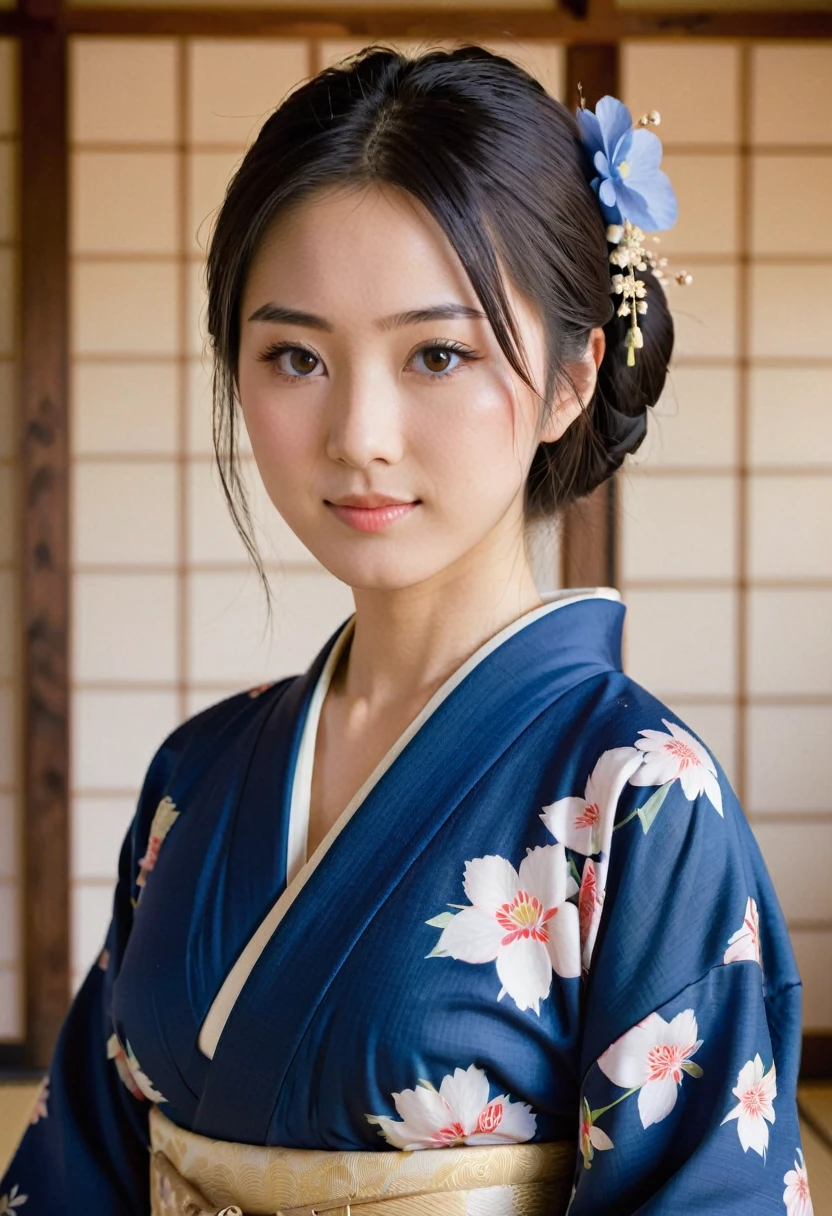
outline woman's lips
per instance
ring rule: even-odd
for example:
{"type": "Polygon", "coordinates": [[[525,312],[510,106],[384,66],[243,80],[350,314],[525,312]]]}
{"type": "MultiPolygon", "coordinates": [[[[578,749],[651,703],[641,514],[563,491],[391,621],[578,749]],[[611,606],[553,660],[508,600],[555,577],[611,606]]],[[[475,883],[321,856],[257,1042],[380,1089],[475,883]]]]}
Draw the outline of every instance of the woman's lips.
{"type": "Polygon", "coordinates": [[[368,508],[331,504],[327,504],[334,514],[345,523],[363,532],[379,532],[411,512],[419,503],[416,501],[408,503],[389,504],[372,508],[368,508]]]}

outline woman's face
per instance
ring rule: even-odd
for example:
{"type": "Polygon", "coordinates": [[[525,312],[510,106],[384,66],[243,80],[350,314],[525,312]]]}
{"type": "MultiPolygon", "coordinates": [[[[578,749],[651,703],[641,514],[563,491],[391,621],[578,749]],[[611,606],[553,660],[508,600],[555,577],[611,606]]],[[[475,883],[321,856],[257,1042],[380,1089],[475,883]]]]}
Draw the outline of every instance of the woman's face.
{"type": "MultiPolygon", "coordinates": [[[[301,541],[332,574],[354,588],[391,590],[424,582],[445,572],[460,573],[487,554],[498,572],[515,564],[523,535],[523,488],[538,439],[540,404],[503,356],[463,269],[442,230],[417,201],[400,191],[372,187],[357,191],[326,191],[278,218],[252,264],[242,303],[238,386],[243,414],[259,470],[272,502],[301,541]],[[384,496],[411,505],[388,523],[379,513],[339,513],[334,505],[347,496],[384,496]]],[[[511,291],[535,384],[544,380],[543,326],[528,305],[511,291]]],[[[562,413],[540,438],[555,439],[570,421],[562,413]]]]}

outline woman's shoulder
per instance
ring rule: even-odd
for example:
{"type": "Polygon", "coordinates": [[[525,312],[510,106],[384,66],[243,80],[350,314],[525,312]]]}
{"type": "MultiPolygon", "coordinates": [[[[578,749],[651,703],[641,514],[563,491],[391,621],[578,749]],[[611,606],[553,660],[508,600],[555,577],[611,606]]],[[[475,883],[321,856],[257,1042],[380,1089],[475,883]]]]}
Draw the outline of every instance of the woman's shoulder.
{"type": "Polygon", "coordinates": [[[231,747],[249,732],[257,732],[281,696],[298,677],[290,676],[231,694],[198,710],[186,718],[164,737],[150,761],[144,779],[142,797],[144,803],[154,803],[180,785],[188,786],[202,777],[209,767],[231,747]]]}
{"type": "Polygon", "coordinates": [[[768,996],[799,983],[783,914],[761,853],[736,791],[712,747],[681,715],[638,682],[619,672],[607,678],[577,738],[578,762],[541,815],[551,836],[571,854],[579,893],[583,967],[614,971],[625,989],[654,988],[658,994],[682,988],[689,978],[736,960],[765,956],[768,996]]]}
{"type": "Polygon", "coordinates": [[[618,875],[632,890],[637,904],[649,888],[662,899],[680,891],[739,881],[767,886],[766,870],[736,790],[712,745],[681,714],[631,677],[617,671],[604,680],[588,713],[582,718],[580,731],[569,731],[575,750],[556,775],[549,804],[543,808],[543,820],[554,838],[580,857],[600,860],[605,874],[618,875]]]}
{"type": "Polygon", "coordinates": [[[172,751],[179,752],[190,747],[213,746],[224,736],[248,729],[250,725],[267,716],[278,698],[298,676],[294,675],[235,692],[203,707],[186,718],[167,736],[162,745],[172,751]]]}
{"type": "Polygon", "coordinates": [[[686,795],[693,797],[694,790],[710,800],[721,815],[727,801],[736,801],[736,795],[723,763],[723,747],[697,729],[686,717],[632,677],[619,670],[609,672],[599,679],[589,701],[581,701],[581,733],[570,732],[578,750],[572,761],[576,770],[591,773],[600,762],[610,781],[618,773],[624,784],[643,789],[652,785],[663,786],[678,779],[686,795]]]}

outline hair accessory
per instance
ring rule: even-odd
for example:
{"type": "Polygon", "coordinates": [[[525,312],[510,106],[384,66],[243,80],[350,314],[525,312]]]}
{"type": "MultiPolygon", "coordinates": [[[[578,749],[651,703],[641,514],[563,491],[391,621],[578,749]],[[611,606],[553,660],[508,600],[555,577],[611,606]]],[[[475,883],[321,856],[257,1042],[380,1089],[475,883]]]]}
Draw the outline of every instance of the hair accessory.
{"type": "MultiPolygon", "coordinates": [[[[607,224],[607,240],[614,248],[608,260],[620,271],[612,275],[611,292],[623,297],[616,314],[632,318],[626,341],[628,366],[634,365],[636,349],[643,347],[643,336],[638,325],[638,315],[647,311],[646,284],[636,277],[636,271],[650,270],[663,285],[667,281],[663,272],[668,262],[646,248],[645,230],[662,230],[672,227],[678,216],[677,199],[668,177],[660,168],[662,145],[658,137],[645,127],[660,125],[660,114],[654,110],[642,116],[634,126],[629,108],[612,96],[601,97],[594,112],[586,108],[582,90],[579,84],[580,107],[577,116],[583,142],[598,174],[591,182],[607,224]]],[[[693,279],[686,271],[675,276],[678,283],[690,283],[693,279]]]]}

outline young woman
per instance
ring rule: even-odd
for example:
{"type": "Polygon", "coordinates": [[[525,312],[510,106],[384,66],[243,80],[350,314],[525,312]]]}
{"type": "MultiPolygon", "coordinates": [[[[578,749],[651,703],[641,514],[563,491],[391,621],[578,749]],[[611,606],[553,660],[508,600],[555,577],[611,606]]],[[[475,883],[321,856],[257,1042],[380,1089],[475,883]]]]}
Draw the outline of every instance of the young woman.
{"type": "Polygon", "coordinates": [[[303,84],[269,118],[231,183],[213,233],[208,265],[217,452],[235,519],[248,535],[235,458],[239,406],[267,492],[289,526],[331,573],[354,589],[355,607],[303,673],[229,698],[181,724],[154,755],[123,851],[107,946],[77,995],[60,1037],[43,1097],[2,1185],[0,1210],[145,1216],[148,1212],[355,1213],[371,1216],[459,1213],[695,1213],[810,1213],[795,1099],[800,1039],[800,984],[783,919],[753,836],[719,762],[667,707],[621,672],[622,602],[611,588],[539,596],[529,564],[528,528],[601,484],[641,442],[672,353],[673,329],[663,291],[639,248],[640,230],[671,225],[676,201],[659,164],[660,142],[611,97],[576,118],[511,61],[473,45],[411,59],[377,47],[303,84]]]}

